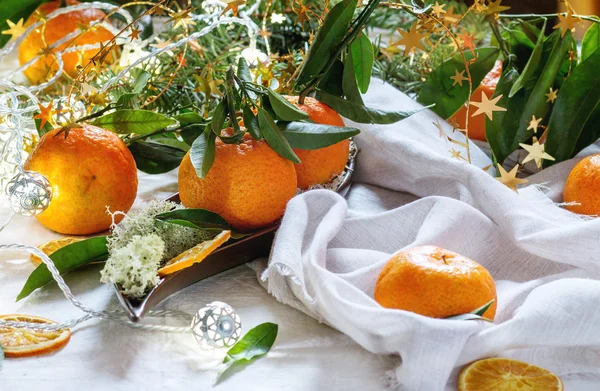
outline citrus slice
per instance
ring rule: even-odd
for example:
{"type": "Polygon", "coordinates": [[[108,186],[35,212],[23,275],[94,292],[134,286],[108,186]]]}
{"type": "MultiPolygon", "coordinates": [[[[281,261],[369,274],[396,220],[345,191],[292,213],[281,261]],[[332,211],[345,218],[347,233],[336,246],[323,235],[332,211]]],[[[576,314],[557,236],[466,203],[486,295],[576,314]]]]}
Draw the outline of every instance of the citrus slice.
{"type": "Polygon", "coordinates": [[[205,241],[190,249],[180,254],[176,257],[168,261],[165,266],[158,270],[158,276],[165,276],[189,267],[195,263],[199,263],[224,243],[231,237],[231,231],[225,229],[211,240],[205,241]]]}
{"type": "MultiPolygon", "coordinates": [[[[83,240],[82,238],[68,237],[60,238],[46,243],[38,246],[38,248],[45,254],[49,256],[56,251],[70,244],[83,240]]],[[[30,259],[33,263],[38,264],[42,263],[41,258],[31,253],[30,259]]]]}
{"type": "Polygon", "coordinates": [[[511,391],[515,390],[524,391],[563,391],[563,383],[559,377],[546,369],[515,360],[504,358],[490,358],[474,362],[464,368],[459,376],[458,385],[458,391],[482,391],[486,390],[503,391],[511,391]]]}
{"type": "MultiPolygon", "coordinates": [[[[57,330],[48,330],[21,328],[4,327],[0,325],[0,344],[6,357],[23,357],[34,356],[49,353],[60,349],[66,345],[70,339],[71,333],[69,329],[57,330]]],[[[27,322],[45,324],[53,324],[56,322],[40,317],[25,315],[10,314],[12,315],[0,315],[0,320],[5,321],[27,322]]]]}

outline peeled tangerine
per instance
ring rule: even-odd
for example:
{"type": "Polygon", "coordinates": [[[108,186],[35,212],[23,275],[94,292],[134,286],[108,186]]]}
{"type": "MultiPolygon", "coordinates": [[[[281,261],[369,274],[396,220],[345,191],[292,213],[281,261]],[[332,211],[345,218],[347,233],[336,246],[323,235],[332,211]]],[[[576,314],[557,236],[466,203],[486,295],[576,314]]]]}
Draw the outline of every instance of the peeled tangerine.
{"type": "Polygon", "coordinates": [[[436,246],[421,246],[402,251],[394,255],[382,269],[375,286],[374,297],[377,302],[384,307],[409,311],[435,318],[444,318],[455,315],[465,314],[471,312],[493,300],[495,301],[482,316],[493,321],[496,312],[497,302],[495,283],[492,277],[486,269],[474,261],[451,251],[436,246]]]}
{"type": "MultiPolygon", "coordinates": [[[[264,140],[254,140],[247,132],[240,144],[225,144],[218,137],[215,146],[215,158],[212,166],[204,179],[198,177],[190,158],[189,151],[184,157],[179,169],[178,184],[181,201],[186,207],[207,209],[220,215],[235,229],[247,232],[271,225],[282,217],[288,201],[295,196],[297,187],[296,173],[292,162],[278,155],[264,140]]],[[[227,129],[223,132],[228,133],[232,129],[227,129]]]]}
{"type": "MultiPolygon", "coordinates": [[[[294,149],[294,151],[300,159],[302,163],[295,164],[299,188],[306,189],[313,185],[324,184],[330,181],[333,177],[342,173],[348,161],[349,155],[350,141],[347,139],[327,147],[314,150],[308,150],[294,149]]],[[[316,123],[326,125],[337,126],[344,127],[344,122],[340,115],[328,106],[311,97],[305,98],[304,104],[298,104],[298,96],[286,96],[285,98],[291,103],[295,105],[301,110],[307,113],[310,119],[316,123]]]]}

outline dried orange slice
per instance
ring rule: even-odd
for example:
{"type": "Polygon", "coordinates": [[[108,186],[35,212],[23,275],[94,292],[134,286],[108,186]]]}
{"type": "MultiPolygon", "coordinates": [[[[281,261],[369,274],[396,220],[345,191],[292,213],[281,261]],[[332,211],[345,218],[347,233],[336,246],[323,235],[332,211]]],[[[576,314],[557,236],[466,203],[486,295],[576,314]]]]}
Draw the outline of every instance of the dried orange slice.
{"type": "Polygon", "coordinates": [[[486,390],[503,391],[511,391],[515,390],[524,391],[563,391],[563,383],[559,377],[546,369],[515,360],[504,358],[490,358],[473,362],[464,368],[459,376],[458,385],[458,391],[482,391],[486,390]]]}
{"type": "MultiPolygon", "coordinates": [[[[34,356],[49,353],[60,349],[66,345],[70,339],[71,333],[69,329],[57,330],[55,331],[36,329],[5,327],[0,325],[0,344],[6,357],[23,357],[34,356]]],[[[57,322],[40,317],[25,315],[10,314],[12,315],[0,315],[0,320],[5,321],[27,322],[45,324],[53,324],[57,322]]]]}
{"type": "Polygon", "coordinates": [[[231,231],[225,229],[211,240],[205,241],[190,249],[180,254],[176,257],[168,261],[165,266],[158,270],[158,276],[165,276],[189,267],[195,263],[199,263],[224,243],[231,237],[231,231]]]}
{"type": "MultiPolygon", "coordinates": [[[[37,247],[45,254],[49,256],[56,251],[70,244],[83,240],[83,238],[67,237],[61,238],[45,243],[37,247]]],[[[42,263],[41,258],[35,255],[31,254],[30,259],[33,263],[38,264],[42,263]]]]}

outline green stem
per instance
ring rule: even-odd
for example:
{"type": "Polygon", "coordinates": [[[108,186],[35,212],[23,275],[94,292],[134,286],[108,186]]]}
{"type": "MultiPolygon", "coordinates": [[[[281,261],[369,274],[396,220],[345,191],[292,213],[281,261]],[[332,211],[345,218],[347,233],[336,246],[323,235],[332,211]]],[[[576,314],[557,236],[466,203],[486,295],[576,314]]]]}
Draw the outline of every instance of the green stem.
{"type": "Polygon", "coordinates": [[[179,128],[169,129],[165,129],[165,128],[157,130],[147,134],[135,136],[127,139],[126,142],[127,145],[131,145],[133,142],[145,139],[156,135],[170,133],[176,132],[182,129],[181,127],[177,127],[179,128]]]}
{"type": "Polygon", "coordinates": [[[236,115],[234,96],[233,91],[233,87],[235,83],[235,72],[232,65],[227,71],[226,82],[226,98],[229,114],[234,130],[234,134],[241,132],[240,127],[236,115]]]}
{"type": "Polygon", "coordinates": [[[87,116],[81,118],[76,121],[77,123],[82,122],[90,120],[101,116],[108,111],[109,111],[115,108],[112,104],[109,104],[109,105],[102,109],[94,113],[87,116]]]}
{"type": "Polygon", "coordinates": [[[496,20],[493,16],[489,16],[486,18],[490,25],[493,33],[497,40],[502,51],[504,55],[507,59],[511,56],[511,54],[507,48],[498,28],[498,24],[496,20]]]}
{"type": "Polygon", "coordinates": [[[316,77],[303,89],[299,95],[299,103],[303,105],[305,97],[311,92],[312,92],[324,76],[334,64],[345,48],[358,34],[361,30],[362,27],[380,2],[380,0],[371,0],[351,25],[349,33],[344,38],[322,70],[321,74],[316,77]]]}
{"type": "MultiPolygon", "coordinates": [[[[504,14],[500,13],[498,17],[503,18],[511,19],[520,18],[524,19],[527,18],[547,18],[558,17],[559,14],[504,14]]],[[[600,23],[600,19],[596,16],[584,15],[572,15],[573,17],[598,23],[600,23]]]]}

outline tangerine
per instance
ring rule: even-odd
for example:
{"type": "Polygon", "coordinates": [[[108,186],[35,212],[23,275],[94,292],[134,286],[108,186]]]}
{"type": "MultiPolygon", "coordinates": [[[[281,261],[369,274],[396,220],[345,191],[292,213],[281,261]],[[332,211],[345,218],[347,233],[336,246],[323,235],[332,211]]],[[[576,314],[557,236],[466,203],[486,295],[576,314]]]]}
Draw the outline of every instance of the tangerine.
{"type": "Polygon", "coordinates": [[[568,176],[563,193],[564,203],[575,203],[571,205],[566,205],[567,209],[575,213],[587,215],[600,215],[600,188],[598,184],[600,183],[600,154],[596,154],[585,158],[576,164],[568,176]]]}
{"type": "MultiPolygon", "coordinates": [[[[473,101],[478,102],[482,101],[482,93],[485,92],[487,97],[491,98],[494,93],[495,93],[497,85],[502,73],[502,61],[497,60],[493,68],[484,78],[481,83],[472,94],[470,100],[473,101]]],[[[486,141],[485,124],[486,115],[478,115],[474,117],[472,116],[478,109],[473,105],[469,105],[469,113],[468,134],[470,139],[482,141],[486,141]]],[[[451,123],[455,122],[457,127],[463,130],[467,128],[466,123],[466,106],[463,105],[457,112],[447,120],[451,123]]]]}
{"type": "MultiPolygon", "coordinates": [[[[101,20],[106,16],[104,12],[98,9],[92,8],[65,13],[52,18],[30,33],[21,44],[18,51],[19,60],[22,65],[39,56],[40,58],[31,65],[23,72],[32,84],[38,84],[46,80],[49,73],[53,73],[59,68],[54,54],[67,48],[91,44],[96,44],[110,40],[115,36],[109,30],[99,24],[92,27],[86,32],[52,49],[52,53],[45,53],[47,48],[69,34],[84,26],[89,26],[91,22],[101,20]]],[[[61,55],[64,64],[63,71],[73,78],[78,74],[77,65],[85,66],[99,50],[94,49],[77,52],[65,53],[61,55]]],[[[57,0],[40,5],[34,13],[27,20],[24,27],[29,27],[40,19],[40,15],[45,16],[57,10],[61,5],[61,1],[57,0]]],[[[76,0],[67,0],[65,5],[72,6],[81,3],[76,0]]]]}
{"type": "MultiPolygon", "coordinates": [[[[191,161],[189,152],[185,155],[179,168],[178,183],[181,201],[187,208],[203,208],[219,214],[233,227],[241,231],[250,231],[273,224],[281,218],[290,199],[295,196],[297,187],[296,173],[292,162],[280,156],[263,140],[255,140],[246,132],[240,144],[226,144],[218,137],[216,141],[214,163],[204,179],[198,177],[191,161]]],[[[226,129],[223,133],[229,133],[232,129],[226,129]]]]}
{"type": "Polygon", "coordinates": [[[495,284],[493,279],[486,269],[474,261],[451,251],[436,246],[421,246],[399,252],[392,257],[380,272],[375,288],[374,297],[377,302],[384,307],[404,310],[435,318],[445,318],[451,316],[469,313],[493,300],[495,301],[482,316],[494,320],[497,305],[495,284]]]}
{"type": "MultiPolygon", "coordinates": [[[[138,182],[136,164],[131,153],[121,139],[115,134],[105,129],[89,125],[80,125],[80,127],[71,127],[63,133],[61,128],[57,128],[43,135],[25,163],[25,169],[38,172],[46,176],[52,186],[53,196],[48,208],[36,217],[44,226],[61,234],[86,235],[105,231],[111,226],[112,218],[107,212],[107,208],[111,211],[127,212],[135,200],[138,182]]],[[[116,215],[115,222],[120,221],[123,216],[116,215]]]]}
{"type": "MultiPolygon", "coordinates": [[[[294,151],[301,161],[301,163],[295,165],[299,188],[306,189],[313,185],[328,183],[333,177],[342,173],[348,161],[350,146],[350,141],[346,139],[330,146],[314,150],[308,150],[294,149],[294,151]]],[[[344,122],[340,115],[328,106],[311,97],[306,97],[303,104],[298,103],[299,96],[284,96],[288,101],[296,106],[301,110],[307,113],[310,119],[316,123],[325,125],[338,126],[344,126],[344,122]]]]}
{"type": "MultiPolygon", "coordinates": [[[[6,357],[27,357],[50,353],[58,350],[65,346],[70,340],[71,333],[69,329],[53,330],[36,329],[13,327],[0,327],[0,345],[6,357]]],[[[41,317],[25,315],[10,314],[12,315],[0,315],[0,320],[5,321],[36,323],[41,325],[54,324],[55,322],[41,317]]]]}

